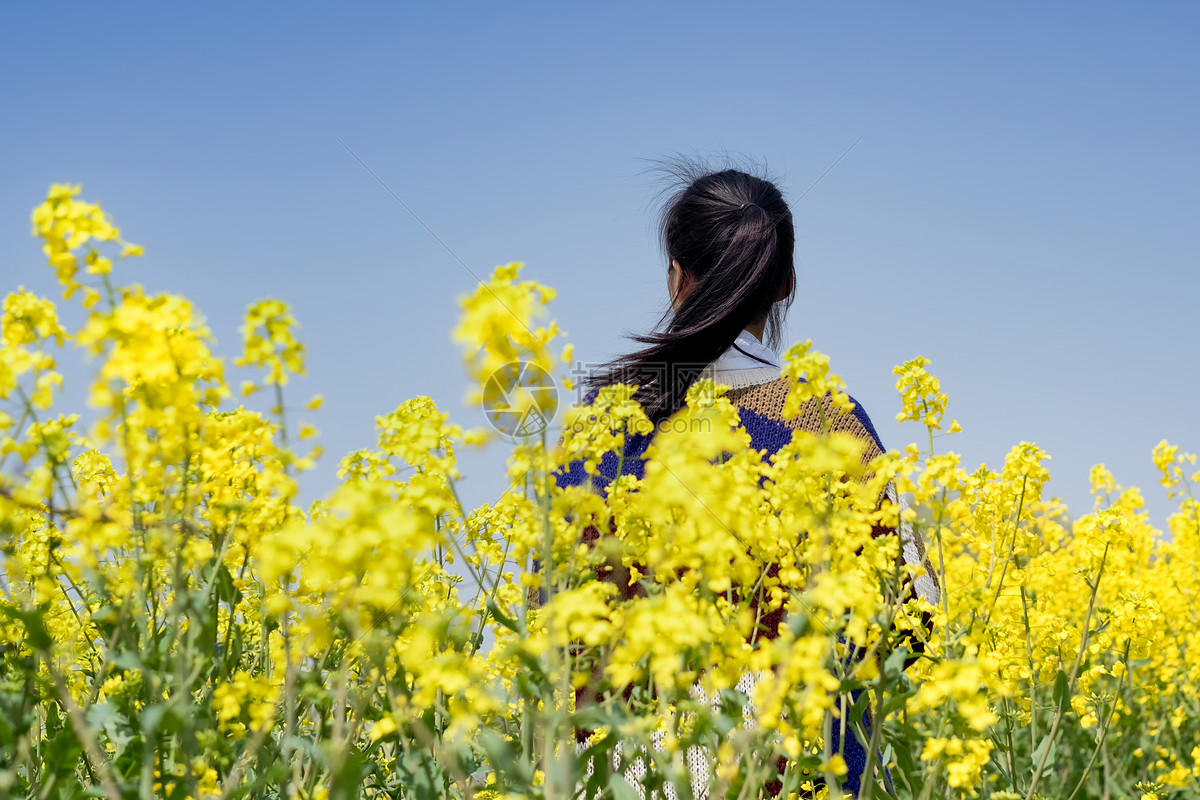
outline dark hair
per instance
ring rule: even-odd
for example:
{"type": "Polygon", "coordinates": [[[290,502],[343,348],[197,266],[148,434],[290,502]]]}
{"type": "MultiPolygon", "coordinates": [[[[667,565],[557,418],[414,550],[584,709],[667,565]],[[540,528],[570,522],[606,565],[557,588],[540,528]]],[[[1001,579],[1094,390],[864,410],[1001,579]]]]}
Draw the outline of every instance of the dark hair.
{"type": "Polygon", "coordinates": [[[716,171],[696,161],[677,158],[664,165],[676,188],[662,208],[658,232],[669,270],[672,261],[679,261],[681,282],[686,276],[692,283],[675,311],[669,306],[652,332],[629,337],[648,346],[609,362],[587,379],[587,385],[597,387],[618,383],[639,384],[637,398],[652,421],[658,422],[682,407],[686,391],[703,369],[731,346],[744,327],[763,320],[767,345],[778,348],[783,315],[790,304],[795,283],[793,217],[781,193],[772,181],[732,167],[716,171]]]}

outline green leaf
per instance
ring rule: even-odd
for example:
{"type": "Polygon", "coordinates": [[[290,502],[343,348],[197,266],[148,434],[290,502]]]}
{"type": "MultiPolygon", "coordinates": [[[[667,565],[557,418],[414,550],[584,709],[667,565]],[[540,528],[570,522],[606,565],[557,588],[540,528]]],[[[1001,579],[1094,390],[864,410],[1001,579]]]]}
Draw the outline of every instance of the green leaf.
{"type": "Polygon", "coordinates": [[[880,718],[885,719],[892,714],[904,708],[908,698],[913,694],[910,691],[905,693],[886,697],[880,709],[879,714],[880,718]]]}
{"type": "Polygon", "coordinates": [[[65,726],[52,737],[48,739],[43,748],[42,755],[48,765],[63,766],[73,770],[83,752],[82,748],[70,726],[65,726]]]}
{"type": "Polygon", "coordinates": [[[52,640],[43,619],[44,610],[40,609],[25,610],[5,604],[0,606],[0,612],[9,618],[22,624],[26,631],[28,645],[35,651],[46,651],[52,646],[52,640]]]}
{"type": "Polygon", "coordinates": [[[241,591],[237,589],[232,576],[227,567],[222,563],[217,570],[215,585],[216,597],[219,601],[227,603],[231,606],[236,606],[242,599],[243,595],[241,591]]]}
{"type": "Polygon", "coordinates": [[[898,770],[904,776],[906,781],[913,783],[913,779],[921,777],[917,769],[914,761],[907,740],[895,750],[895,759],[898,770]]]}
{"type": "Polygon", "coordinates": [[[1068,679],[1066,674],[1063,670],[1059,669],[1056,674],[1053,695],[1053,700],[1055,705],[1058,710],[1063,710],[1069,705],[1068,686],[1068,679]]]}
{"type": "Polygon", "coordinates": [[[904,671],[905,663],[910,654],[908,648],[900,647],[893,651],[885,661],[883,671],[884,677],[890,680],[898,680],[904,671]]]}
{"type": "Polygon", "coordinates": [[[499,624],[515,633],[521,633],[515,620],[504,613],[492,598],[489,598],[486,606],[489,613],[499,624]]]}
{"type": "Polygon", "coordinates": [[[138,716],[141,729],[146,735],[153,735],[162,723],[169,709],[166,703],[160,703],[147,706],[139,712],[138,716]]]}
{"type": "Polygon", "coordinates": [[[642,796],[636,790],[623,776],[613,776],[609,785],[612,794],[613,800],[643,800],[642,796]]]}
{"type": "Polygon", "coordinates": [[[1036,765],[1040,763],[1044,753],[1049,749],[1049,753],[1046,759],[1045,765],[1045,769],[1048,770],[1054,766],[1056,759],[1056,751],[1055,742],[1048,733],[1042,739],[1032,756],[1032,763],[1036,765]]]}
{"type": "Polygon", "coordinates": [[[413,750],[394,762],[398,772],[403,775],[403,784],[406,790],[407,796],[421,800],[437,800],[440,796],[440,788],[435,782],[435,776],[439,775],[431,761],[428,753],[421,750],[413,750]]]}
{"type": "Polygon", "coordinates": [[[576,772],[575,766],[572,762],[573,748],[564,748],[564,752],[553,758],[546,768],[547,777],[555,786],[562,787],[573,785],[576,772]]]}
{"type": "Polygon", "coordinates": [[[479,731],[479,743],[486,755],[495,773],[497,781],[497,791],[503,790],[505,784],[509,783],[513,775],[519,783],[531,784],[533,779],[532,765],[523,759],[517,742],[506,740],[493,730],[485,728],[479,731]]]}
{"type": "Polygon", "coordinates": [[[115,749],[114,757],[119,758],[133,738],[128,729],[128,721],[118,710],[115,706],[107,702],[99,702],[88,708],[85,717],[90,729],[101,731],[115,749]]]}
{"type": "Polygon", "coordinates": [[[144,665],[136,649],[131,649],[110,654],[108,664],[117,670],[133,670],[140,671],[144,669],[144,665]]]}

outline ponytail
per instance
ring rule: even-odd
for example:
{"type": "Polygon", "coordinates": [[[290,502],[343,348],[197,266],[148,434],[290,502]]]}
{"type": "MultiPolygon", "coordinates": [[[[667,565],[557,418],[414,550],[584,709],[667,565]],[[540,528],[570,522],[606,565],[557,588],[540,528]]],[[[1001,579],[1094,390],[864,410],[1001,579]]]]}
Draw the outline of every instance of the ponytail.
{"type": "Polygon", "coordinates": [[[765,322],[767,344],[778,347],[782,314],[790,303],[794,279],[794,230],[791,212],[778,189],[770,181],[733,169],[710,173],[688,163],[675,163],[674,172],[689,182],[665,204],[660,224],[660,239],[669,264],[676,260],[690,284],[675,310],[669,308],[655,331],[630,337],[646,347],[607,363],[586,381],[590,387],[627,383],[640,385],[636,396],[651,420],[657,423],[682,407],[687,390],[703,369],[732,345],[743,329],[755,322],[765,322]]]}

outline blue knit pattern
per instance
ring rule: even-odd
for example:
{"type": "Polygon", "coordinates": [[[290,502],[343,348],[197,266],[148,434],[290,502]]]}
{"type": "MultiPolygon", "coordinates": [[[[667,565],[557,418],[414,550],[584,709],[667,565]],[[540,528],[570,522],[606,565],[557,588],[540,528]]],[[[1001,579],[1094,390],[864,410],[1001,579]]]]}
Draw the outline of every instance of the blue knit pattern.
{"type": "MultiPolygon", "coordinates": [[[[763,451],[766,460],[791,441],[795,427],[780,417],[765,414],[743,406],[739,411],[741,426],[750,436],[752,448],[763,451]]],[[[652,434],[626,434],[622,474],[632,475],[639,480],[643,478],[645,465],[644,454],[651,440],[652,434]]],[[[605,496],[607,485],[618,476],[618,467],[622,460],[614,451],[603,453],[594,484],[605,496]]],[[[582,460],[577,460],[556,474],[556,483],[561,488],[586,484],[589,477],[584,468],[582,460]]],[[[885,449],[871,420],[860,404],[850,397],[854,407],[851,413],[861,428],[861,435],[868,439],[881,452],[885,449]]],[[[599,391],[592,388],[584,398],[583,405],[592,405],[599,391]]]]}

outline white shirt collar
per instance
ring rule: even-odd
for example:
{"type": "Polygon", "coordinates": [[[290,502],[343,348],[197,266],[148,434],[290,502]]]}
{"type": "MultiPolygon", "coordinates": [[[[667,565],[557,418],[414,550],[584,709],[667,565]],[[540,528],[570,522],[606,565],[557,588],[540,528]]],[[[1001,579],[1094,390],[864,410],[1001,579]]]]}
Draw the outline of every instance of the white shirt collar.
{"type": "Polygon", "coordinates": [[[733,344],[705,370],[704,374],[719,383],[729,385],[734,388],[753,385],[770,381],[780,377],[782,362],[778,354],[766,346],[753,334],[743,329],[733,344]]]}

